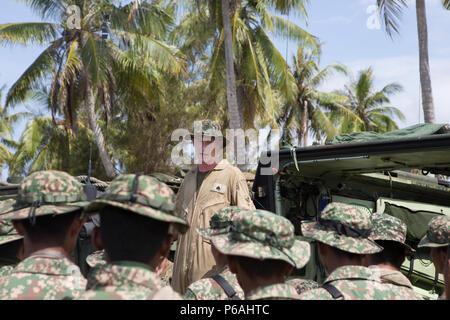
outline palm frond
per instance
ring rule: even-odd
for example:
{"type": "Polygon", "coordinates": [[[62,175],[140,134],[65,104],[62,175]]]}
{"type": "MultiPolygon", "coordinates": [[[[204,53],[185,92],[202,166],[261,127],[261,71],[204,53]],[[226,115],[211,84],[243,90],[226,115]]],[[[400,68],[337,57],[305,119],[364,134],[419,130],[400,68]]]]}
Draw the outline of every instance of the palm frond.
{"type": "Polygon", "coordinates": [[[148,59],[155,63],[155,67],[162,71],[177,74],[186,71],[183,59],[185,58],[178,48],[148,36],[138,35],[129,32],[118,30],[114,30],[114,33],[121,37],[135,53],[140,55],[144,59],[148,59]]]}
{"type": "Polygon", "coordinates": [[[58,35],[57,28],[59,27],[55,24],[48,23],[42,22],[28,22],[24,23],[12,23],[4,24],[0,25],[0,42],[4,44],[20,44],[24,45],[35,44],[46,44],[50,42],[55,40],[58,35]]]}
{"type": "Polygon", "coordinates": [[[58,48],[63,43],[62,39],[59,39],[54,42],[38,56],[38,58],[32,63],[12,86],[9,91],[6,98],[5,106],[13,105],[24,101],[27,97],[28,92],[33,89],[33,86],[47,74],[51,71],[53,63],[56,59],[58,48]]]}
{"type": "Polygon", "coordinates": [[[66,12],[67,1],[57,0],[19,0],[23,2],[34,11],[38,13],[43,19],[55,17],[59,17],[66,12]]]}
{"type": "Polygon", "coordinates": [[[294,23],[286,19],[279,17],[275,15],[271,15],[274,27],[274,35],[283,37],[292,40],[297,41],[302,43],[305,48],[310,48],[314,53],[319,54],[320,50],[320,46],[317,38],[305,30],[294,23]]]}
{"type": "Polygon", "coordinates": [[[386,32],[391,38],[394,33],[399,33],[399,25],[401,18],[403,10],[409,6],[406,0],[377,0],[377,3],[379,14],[386,32]]]}
{"type": "Polygon", "coordinates": [[[448,10],[450,10],[450,0],[443,0],[443,7],[448,10]]]}

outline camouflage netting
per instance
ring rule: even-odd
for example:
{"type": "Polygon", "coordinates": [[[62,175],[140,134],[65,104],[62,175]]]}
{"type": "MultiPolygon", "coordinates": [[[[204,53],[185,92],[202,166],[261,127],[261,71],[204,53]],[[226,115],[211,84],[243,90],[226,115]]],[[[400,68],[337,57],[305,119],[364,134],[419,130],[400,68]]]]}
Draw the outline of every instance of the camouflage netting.
{"type": "Polygon", "coordinates": [[[368,142],[384,140],[389,140],[405,138],[411,138],[424,136],[436,134],[443,134],[450,133],[450,126],[447,124],[417,124],[406,128],[384,133],[383,134],[370,131],[371,132],[356,132],[348,134],[343,134],[333,137],[327,144],[356,143],[357,142],[368,142]]]}

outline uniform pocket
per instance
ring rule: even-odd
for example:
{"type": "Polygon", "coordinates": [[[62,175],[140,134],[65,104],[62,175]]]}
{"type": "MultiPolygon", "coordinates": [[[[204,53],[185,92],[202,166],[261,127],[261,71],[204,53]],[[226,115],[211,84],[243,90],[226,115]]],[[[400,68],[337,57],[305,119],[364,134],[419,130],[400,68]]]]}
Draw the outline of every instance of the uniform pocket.
{"type": "Polygon", "coordinates": [[[229,205],[228,202],[224,196],[220,194],[217,194],[214,198],[208,201],[204,204],[201,207],[201,213],[203,220],[203,224],[205,227],[209,227],[209,221],[213,214],[229,205]]]}

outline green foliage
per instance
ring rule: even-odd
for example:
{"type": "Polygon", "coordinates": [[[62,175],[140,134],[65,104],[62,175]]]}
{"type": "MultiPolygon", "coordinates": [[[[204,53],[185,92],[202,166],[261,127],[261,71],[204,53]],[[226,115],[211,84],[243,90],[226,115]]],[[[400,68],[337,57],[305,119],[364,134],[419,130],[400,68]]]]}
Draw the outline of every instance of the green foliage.
{"type": "MultiPolygon", "coordinates": [[[[220,121],[224,128],[228,127],[226,91],[226,66],[220,1],[173,0],[134,1],[122,7],[112,0],[24,0],[45,22],[12,23],[0,25],[0,43],[7,45],[45,44],[45,49],[8,90],[5,106],[14,107],[30,99],[40,103],[45,111],[28,122],[19,142],[11,140],[11,125],[24,114],[9,115],[0,107],[0,164],[8,163],[11,175],[25,175],[40,169],[59,169],[74,175],[86,174],[89,156],[92,151],[93,175],[101,179],[107,178],[99,153],[98,141],[89,124],[87,90],[91,84],[95,98],[95,112],[105,143],[105,150],[119,172],[136,172],[175,171],[169,157],[176,142],[171,142],[171,133],[178,128],[190,128],[194,119],[207,118],[220,121]],[[68,29],[65,9],[69,4],[81,7],[81,29],[68,29]],[[109,39],[102,39],[101,30],[105,13],[110,14],[109,39]],[[178,25],[175,18],[180,14],[178,25]]],[[[311,135],[318,140],[329,139],[338,133],[371,128],[388,131],[396,126],[392,118],[404,116],[396,109],[389,107],[387,97],[400,89],[395,85],[387,86],[378,92],[373,92],[371,74],[366,74],[352,92],[355,101],[363,101],[358,108],[348,90],[342,93],[320,91],[320,86],[334,73],[346,73],[346,67],[336,63],[319,69],[320,47],[318,39],[292,22],[276,14],[298,14],[307,21],[306,0],[234,0],[230,2],[238,102],[244,116],[244,127],[279,126],[283,128],[285,138],[291,142],[298,138],[303,145],[307,145],[307,137],[311,135]],[[270,35],[296,41],[300,44],[291,68],[284,56],[270,39],[270,35]]],[[[390,12],[395,8],[384,2],[386,10],[390,12]]]]}
{"type": "Polygon", "coordinates": [[[390,102],[389,97],[403,90],[402,86],[396,83],[388,84],[379,91],[375,90],[374,85],[373,69],[370,68],[360,71],[358,78],[345,87],[344,91],[338,91],[338,94],[348,97],[345,105],[357,117],[350,117],[348,114],[343,117],[333,117],[334,122],[338,126],[341,133],[346,133],[362,131],[373,131],[381,133],[398,129],[395,119],[404,120],[405,118],[402,112],[397,107],[389,106],[390,102]]]}
{"type": "Polygon", "coordinates": [[[330,119],[330,115],[335,115],[340,116],[347,115],[354,118],[354,114],[344,105],[346,98],[342,95],[324,92],[319,90],[319,86],[331,76],[335,72],[347,74],[346,67],[338,63],[331,64],[322,69],[319,68],[320,55],[320,47],[307,50],[301,42],[297,51],[297,56],[293,57],[293,66],[297,95],[293,102],[287,101],[278,119],[278,121],[283,129],[283,139],[294,145],[293,139],[298,138],[300,145],[306,146],[308,135],[312,135],[316,139],[320,141],[324,138],[327,140],[331,138],[339,132],[330,119]]]}

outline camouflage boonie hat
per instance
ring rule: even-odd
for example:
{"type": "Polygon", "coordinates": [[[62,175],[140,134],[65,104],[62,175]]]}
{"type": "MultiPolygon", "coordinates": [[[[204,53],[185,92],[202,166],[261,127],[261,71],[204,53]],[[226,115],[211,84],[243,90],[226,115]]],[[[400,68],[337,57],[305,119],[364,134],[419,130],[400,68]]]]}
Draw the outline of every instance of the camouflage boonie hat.
{"type": "Polygon", "coordinates": [[[402,244],[406,250],[409,255],[416,251],[404,242],[406,241],[407,228],[406,224],[400,219],[387,214],[373,214],[372,217],[372,229],[368,239],[375,240],[393,241],[402,244]]]}
{"type": "Polygon", "coordinates": [[[65,214],[85,207],[88,203],[83,189],[83,185],[68,173],[60,171],[49,170],[35,172],[26,177],[19,187],[18,194],[15,202],[9,211],[7,211],[3,217],[4,219],[19,220],[29,218],[32,220],[37,216],[65,214]]]}
{"type": "Polygon", "coordinates": [[[281,260],[286,262],[296,268],[301,268],[308,262],[310,255],[310,248],[309,243],[295,239],[294,234],[294,227],[290,221],[283,217],[264,210],[248,210],[240,209],[234,216],[230,228],[222,233],[215,233],[211,238],[212,243],[221,254],[229,255],[242,256],[260,260],[269,259],[281,260]]]}
{"type": "Polygon", "coordinates": [[[439,216],[432,218],[428,224],[428,228],[427,233],[421,240],[418,245],[418,247],[445,247],[449,245],[450,229],[450,218],[444,215],[443,216],[439,216]]]}
{"type": "Polygon", "coordinates": [[[85,208],[85,214],[93,214],[97,213],[104,207],[108,205],[120,208],[153,219],[173,224],[177,230],[184,233],[188,227],[187,221],[175,215],[174,192],[165,184],[153,177],[143,175],[139,174],[123,174],[114,179],[102,195],[85,208]]]}
{"type": "Polygon", "coordinates": [[[189,132],[191,137],[198,135],[207,136],[211,137],[222,136],[221,128],[220,124],[216,121],[212,120],[202,120],[198,121],[194,121],[193,127],[193,131],[189,132]]]}
{"type": "Polygon", "coordinates": [[[104,250],[100,250],[102,251],[97,251],[91,254],[86,257],[86,262],[88,265],[88,266],[92,268],[99,265],[103,265],[107,263],[104,250]]]}
{"type": "Polygon", "coordinates": [[[222,209],[217,212],[213,214],[210,220],[210,228],[197,228],[196,231],[204,238],[210,240],[214,234],[226,232],[229,228],[231,226],[233,217],[242,210],[235,206],[231,206],[222,209]]]}
{"type": "Polygon", "coordinates": [[[316,222],[304,222],[301,226],[302,233],[305,237],[310,238],[347,252],[358,254],[372,254],[382,251],[383,248],[368,238],[372,228],[372,224],[369,213],[354,206],[342,203],[332,202],[327,205],[320,214],[320,219],[316,222]]]}
{"type": "Polygon", "coordinates": [[[8,212],[12,210],[15,202],[15,199],[9,199],[1,201],[0,202],[0,215],[1,215],[8,212]]]}
{"type": "Polygon", "coordinates": [[[12,224],[8,221],[4,220],[1,215],[5,212],[11,210],[12,207],[16,200],[12,199],[7,199],[9,200],[0,201],[0,245],[1,245],[12,242],[13,241],[19,240],[23,238],[23,236],[19,235],[12,224]]]}

